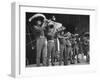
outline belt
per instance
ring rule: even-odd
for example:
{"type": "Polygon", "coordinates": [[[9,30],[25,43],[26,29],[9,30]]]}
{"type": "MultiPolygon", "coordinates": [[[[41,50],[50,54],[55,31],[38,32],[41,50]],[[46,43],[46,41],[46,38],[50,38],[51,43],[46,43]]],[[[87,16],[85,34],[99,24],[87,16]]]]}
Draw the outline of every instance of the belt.
{"type": "Polygon", "coordinates": [[[48,40],[48,42],[54,42],[54,40],[48,40]]]}
{"type": "Polygon", "coordinates": [[[40,38],[46,38],[44,36],[40,36],[40,38]]]}

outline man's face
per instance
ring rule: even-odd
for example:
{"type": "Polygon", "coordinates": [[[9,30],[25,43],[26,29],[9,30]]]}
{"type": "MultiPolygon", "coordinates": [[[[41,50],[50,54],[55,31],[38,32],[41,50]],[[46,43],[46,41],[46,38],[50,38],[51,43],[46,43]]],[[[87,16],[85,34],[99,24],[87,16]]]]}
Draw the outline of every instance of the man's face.
{"type": "Polygon", "coordinates": [[[65,33],[62,31],[61,34],[62,35],[65,33]]]}
{"type": "Polygon", "coordinates": [[[54,32],[54,28],[50,28],[49,26],[49,30],[48,28],[49,32],[54,32]]]}
{"type": "Polygon", "coordinates": [[[42,23],[39,19],[37,22],[37,26],[38,24],[40,26],[42,23]]]}
{"type": "Polygon", "coordinates": [[[49,32],[53,32],[53,27],[52,29],[50,29],[52,28],[49,28],[49,32]]]}
{"type": "Polygon", "coordinates": [[[55,22],[56,19],[54,15],[52,18],[55,22]]]}

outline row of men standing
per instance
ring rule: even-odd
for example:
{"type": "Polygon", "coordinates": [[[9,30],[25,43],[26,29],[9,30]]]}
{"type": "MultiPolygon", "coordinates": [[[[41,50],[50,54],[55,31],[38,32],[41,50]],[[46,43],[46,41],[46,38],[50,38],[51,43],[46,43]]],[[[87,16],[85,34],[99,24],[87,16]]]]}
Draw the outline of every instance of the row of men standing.
{"type": "Polygon", "coordinates": [[[34,18],[35,20],[35,24],[32,24],[33,29],[34,29],[34,33],[36,33],[36,62],[37,66],[40,66],[40,62],[41,56],[42,54],[42,62],[43,66],[49,66],[50,64],[50,58],[51,60],[51,65],[54,66],[55,64],[55,60],[56,50],[57,52],[60,51],[59,58],[59,65],[61,65],[63,60],[65,66],[66,65],[68,64],[68,57],[70,53],[71,55],[71,45],[68,39],[68,35],[67,37],[64,37],[64,33],[63,31],[59,33],[58,32],[55,27],[60,27],[58,26],[62,27],[62,25],[58,23],[59,24],[55,26],[56,22],[50,20],[46,20],[43,18],[42,20],[39,18],[38,17],[45,17],[40,15],[42,14],[38,15],[40,14],[37,14],[33,16],[30,21],[31,21],[31,24],[33,20],[34,22],[34,18]],[[67,47],[66,49],[66,44],[68,44],[67,47]],[[36,17],[37,19],[35,19],[36,17]]]}

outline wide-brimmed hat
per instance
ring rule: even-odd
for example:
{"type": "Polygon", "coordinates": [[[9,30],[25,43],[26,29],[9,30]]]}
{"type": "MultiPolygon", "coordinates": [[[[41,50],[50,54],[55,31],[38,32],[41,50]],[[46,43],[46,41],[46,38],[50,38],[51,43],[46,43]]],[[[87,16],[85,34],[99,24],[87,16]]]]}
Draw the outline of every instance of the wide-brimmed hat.
{"type": "Polygon", "coordinates": [[[35,19],[38,18],[42,18],[40,19],[46,20],[46,19],[45,15],[41,14],[37,14],[33,15],[33,16],[29,18],[29,22],[30,22],[35,19]]]}

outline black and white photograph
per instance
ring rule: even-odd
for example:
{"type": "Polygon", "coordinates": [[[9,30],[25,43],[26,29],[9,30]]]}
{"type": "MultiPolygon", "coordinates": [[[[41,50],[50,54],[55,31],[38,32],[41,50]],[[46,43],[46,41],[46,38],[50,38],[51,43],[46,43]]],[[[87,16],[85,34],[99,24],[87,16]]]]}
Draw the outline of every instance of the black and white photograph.
{"type": "Polygon", "coordinates": [[[1,11],[1,23],[0,33],[1,35],[1,45],[1,57],[0,76],[0,80],[15,80],[13,79],[20,80],[68,80],[100,80],[100,55],[99,51],[100,45],[99,46],[100,40],[100,14],[99,16],[100,10],[100,0],[57,0],[6,0],[2,0],[0,5],[1,11]]]}
{"type": "Polygon", "coordinates": [[[71,74],[69,78],[69,80],[71,76],[72,78],[72,74],[79,74],[82,73],[82,75],[86,73],[94,73],[97,68],[98,61],[97,57],[99,57],[97,54],[98,52],[95,53],[99,47],[97,49],[95,44],[99,44],[96,41],[98,36],[95,35],[96,31],[96,9],[94,8],[85,7],[65,6],[53,6],[47,5],[49,6],[44,5],[38,6],[40,5],[36,5],[24,3],[13,3],[12,6],[12,24],[11,28],[12,32],[12,48],[11,59],[12,75],[15,77],[24,77],[37,76],[35,77],[42,76],[40,77],[52,76],[65,75],[65,79],[67,75],[71,74]]]}
{"type": "Polygon", "coordinates": [[[26,26],[25,30],[26,30],[25,34],[26,40],[25,44],[26,54],[25,59],[26,67],[41,67],[58,66],[66,66],[82,65],[86,65],[90,64],[90,53],[89,49],[90,35],[90,30],[89,32],[90,26],[90,15],[74,14],[70,14],[52,13],[48,13],[30,12],[26,12],[25,15],[25,28],[26,26]]]}

